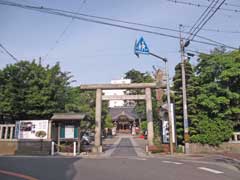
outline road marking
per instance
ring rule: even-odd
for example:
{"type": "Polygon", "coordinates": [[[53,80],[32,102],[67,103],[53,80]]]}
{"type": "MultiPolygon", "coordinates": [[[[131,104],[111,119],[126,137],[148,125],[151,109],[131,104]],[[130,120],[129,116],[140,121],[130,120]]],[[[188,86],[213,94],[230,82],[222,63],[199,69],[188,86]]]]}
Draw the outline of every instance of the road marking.
{"type": "Polygon", "coordinates": [[[120,142],[122,138],[123,137],[119,137],[114,143],[114,144],[110,146],[108,150],[106,151],[105,152],[103,156],[106,157],[110,157],[116,149],[120,142]]]}
{"type": "Polygon", "coordinates": [[[134,158],[132,159],[144,161],[148,159],[145,158],[134,158]]]}
{"type": "Polygon", "coordinates": [[[8,171],[2,170],[0,170],[0,174],[5,174],[6,175],[13,176],[21,178],[28,180],[39,180],[33,177],[18,173],[8,171]]]}
{"type": "Polygon", "coordinates": [[[163,163],[167,163],[179,165],[184,164],[180,162],[168,161],[162,161],[163,163]]]}
{"type": "Polygon", "coordinates": [[[224,173],[224,172],[212,169],[204,167],[198,167],[198,169],[199,169],[211,172],[216,174],[220,174],[224,173]]]}
{"type": "Polygon", "coordinates": [[[136,152],[138,157],[142,157],[145,158],[146,156],[145,152],[143,150],[133,138],[132,136],[130,139],[134,148],[135,152],[136,152]]]}
{"type": "Polygon", "coordinates": [[[115,157],[111,157],[111,159],[124,159],[135,160],[139,160],[144,161],[148,159],[139,157],[132,156],[134,157],[128,156],[113,156],[115,157]]]}

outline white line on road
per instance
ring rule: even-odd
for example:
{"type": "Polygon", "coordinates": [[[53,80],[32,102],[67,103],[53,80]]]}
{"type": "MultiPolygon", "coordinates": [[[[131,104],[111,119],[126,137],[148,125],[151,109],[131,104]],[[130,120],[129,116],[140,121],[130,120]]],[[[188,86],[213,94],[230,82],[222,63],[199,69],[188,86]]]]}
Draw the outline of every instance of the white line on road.
{"type": "Polygon", "coordinates": [[[216,174],[220,174],[224,173],[224,172],[212,169],[204,167],[198,167],[198,169],[199,169],[211,172],[216,174]]]}
{"type": "Polygon", "coordinates": [[[120,142],[122,138],[123,137],[119,137],[118,140],[116,140],[112,146],[110,147],[112,148],[110,148],[105,152],[103,156],[106,157],[110,157],[117,147],[120,142]]]}
{"type": "Polygon", "coordinates": [[[167,163],[179,165],[184,164],[180,162],[168,161],[162,161],[163,163],[167,163]]]}
{"type": "Polygon", "coordinates": [[[139,157],[132,156],[134,157],[128,156],[113,156],[115,157],[111,157],[111,159],[124,159],[135,160],[139,160],[144,161],[148,159],[139,157]]]}

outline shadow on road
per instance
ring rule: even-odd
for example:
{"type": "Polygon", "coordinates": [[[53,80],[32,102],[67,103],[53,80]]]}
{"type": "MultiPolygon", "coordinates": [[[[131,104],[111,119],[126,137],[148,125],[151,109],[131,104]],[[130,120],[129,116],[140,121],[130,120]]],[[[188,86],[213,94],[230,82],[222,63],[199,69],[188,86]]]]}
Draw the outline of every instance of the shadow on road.
{"type": "Polygon", "coordinates": [[[235,161],[235,160],[228,158],[218,158],[214,160],[217,162],[219,162],[227,164],[232,165],[237,168],[238,168],[239,171],[240,169],[240,163],[235,161]]]}
{"type": "MultiPolygon", "coordinates": [[[[76,173],[75,168],[74,169],[73,165],[75,162],[80,160],[80,158],[79,158],[52,157],[2,157],[0,159],[0,170],[10,171],[11,172],[18,173],[33,177],[40,180],[68,180],[73,179],[76,173]]],[[[17,177],[0,174],[0,179],[6,179],[13,180],[18,178],[15,178],[17,177]]]]}

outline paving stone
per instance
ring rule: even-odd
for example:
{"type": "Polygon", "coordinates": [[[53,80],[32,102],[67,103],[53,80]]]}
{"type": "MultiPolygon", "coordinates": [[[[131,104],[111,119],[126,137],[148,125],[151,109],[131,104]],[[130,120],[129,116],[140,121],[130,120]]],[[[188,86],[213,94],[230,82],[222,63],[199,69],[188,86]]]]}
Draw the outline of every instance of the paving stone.
{"type": "Polygon", "coordinates": [[[115,150],[112,154],[111,156],[113,157],[120,156],[137,156],[137,153],[135,151],[130,139],[128,138],[122,138],[120,142],[115,150]]]}

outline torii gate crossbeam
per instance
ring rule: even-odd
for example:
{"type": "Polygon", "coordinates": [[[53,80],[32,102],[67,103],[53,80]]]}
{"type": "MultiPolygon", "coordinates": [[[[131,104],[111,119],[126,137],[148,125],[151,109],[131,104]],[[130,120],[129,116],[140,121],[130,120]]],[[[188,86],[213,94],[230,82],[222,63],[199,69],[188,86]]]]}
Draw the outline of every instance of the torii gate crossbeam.
{"type": "Polygon", "coordinates": [[[101,118],[102,104],[102,100],[114,100],[119,99],[146,100],[146,111],[147,117],[148,141],[148,145],[153,145],[153,139],[154,135],[153,126],[153,122],[152,103],[151,88],[156,88],[156,83],[133,83],[131,84],[99,84],[85,85],[81,85],[80,88],[82,90],[96,90],[96,101],[95,122],[95,143],[93,148],[93,152],[102,152],[101,135],[101,118]],[[102,90],[108,90],[110,89],[145,89],[145,95],[123,95],[117,96],[119,95],[109,96],[102,96],[102,90]]]}

